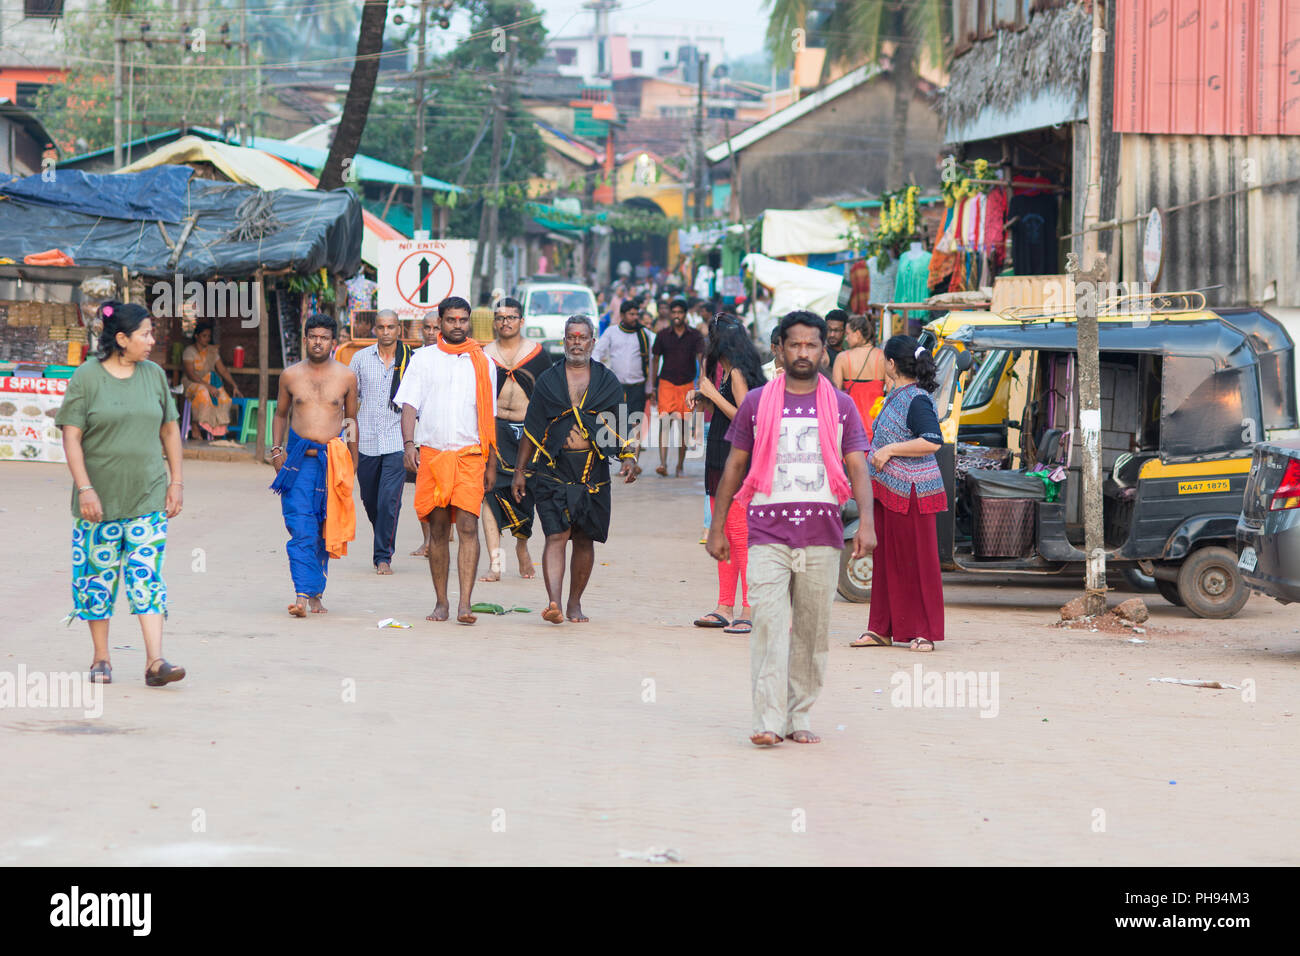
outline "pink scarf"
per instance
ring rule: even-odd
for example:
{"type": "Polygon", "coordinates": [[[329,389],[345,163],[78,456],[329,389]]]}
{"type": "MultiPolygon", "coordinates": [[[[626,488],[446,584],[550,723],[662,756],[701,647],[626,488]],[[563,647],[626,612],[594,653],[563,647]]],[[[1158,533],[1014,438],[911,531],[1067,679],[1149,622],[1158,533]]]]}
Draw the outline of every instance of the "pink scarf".
{"type": "MultiPolygon", "coordinates": [[[[747,477],[735,498],[743,507],[747,506],[756,493],[770,494],[775,467],[785,400],[785,372],[781,370],[763,390],[760,396],[755,429],[755,441],[747,477]]],[[[840,450],[835,443],[838,430],[838,402],[834,388],[829,379],[819,373],[815,399],[816,403],[820,451],[828,474],[831,491],[841,505],[851,496],[851,487],[842,464],[840,450]]]]}

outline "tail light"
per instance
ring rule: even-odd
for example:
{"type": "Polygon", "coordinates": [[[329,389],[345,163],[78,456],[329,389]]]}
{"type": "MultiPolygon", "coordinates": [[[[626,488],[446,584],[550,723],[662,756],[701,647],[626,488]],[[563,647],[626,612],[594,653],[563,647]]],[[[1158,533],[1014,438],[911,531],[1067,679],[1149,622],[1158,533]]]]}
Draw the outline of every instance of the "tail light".
{"type": "Polygon", "coordinates": [[[1270,511],[1291,509],[1300,507],[1300,459],[1294,459],[1289,460],[1281,481],[1274,493],[1270,505],[1270,511]]]}

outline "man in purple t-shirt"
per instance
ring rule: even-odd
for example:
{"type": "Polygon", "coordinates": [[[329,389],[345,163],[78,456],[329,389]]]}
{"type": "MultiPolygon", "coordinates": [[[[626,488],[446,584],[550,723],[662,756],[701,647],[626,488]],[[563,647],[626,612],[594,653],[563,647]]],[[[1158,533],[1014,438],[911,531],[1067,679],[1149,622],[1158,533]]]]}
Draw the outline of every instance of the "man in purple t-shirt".
{"type": "MultiPolygon", "coordinates": [[[[828,472],[840,462],[826,462],[821,449],[816,396],[827,335],[825,321],[811,312],[796,311],[782,318],[778,348],[785,372],[781,422],[770,492],[755,494],[747,509],[749,535],[748,580],[754,623],[750,639],[754,729],[750,740],[761,747],[778,743],[786,736],[799,743],[817,743],[821,739],[810,730],[808,714],[823,685],[828,646],[829,623],[843,545],[843,526],[828,472]]],[[[738,408],[726,437],[732,446],[716,496],[707,551],[718,561],[728,561],[729,549],[723,531],[728,510],[748,472],[762,395],[783,380],[779,377],[775,382],[750,391],[738,408]]],[[[870,445],[854,401],[837,389],[835,413],[839,453],[862,518],[854,542],[853,558],[863,558],[875,548],[871,491],[865,454],[870,445]]]]}

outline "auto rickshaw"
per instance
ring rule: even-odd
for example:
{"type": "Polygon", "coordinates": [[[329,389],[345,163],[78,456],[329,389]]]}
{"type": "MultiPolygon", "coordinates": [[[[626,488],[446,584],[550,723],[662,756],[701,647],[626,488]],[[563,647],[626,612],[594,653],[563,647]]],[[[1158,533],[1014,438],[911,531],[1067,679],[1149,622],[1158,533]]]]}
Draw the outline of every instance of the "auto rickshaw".
{"type": "MultiPolygon", "coordinates": [[[[1267,342],[1218,315],[1202,313],[1194,317],[1109,316],[1099,324],[1102,402],[1100,432],[1103,472],[1104,544],[1108,568],[1136,568],[1153,577],[1162,596],[1202,617],[1231,618],[1249,597],[1236,565],[1235,532],[1253,445],[1270,429],[1295,427],[1294,366],[1289,339],[1278,339],[1274,321],[1253,320],[1268,328],[1267,342]],[[1259,347],[1263,347],[1276,386],[1264,394],[1259,347]]],[[[972,354],[1018,353],[1025,369],[1023,406],[1009,409],[1005,426],[1019,435],[1016,450],[955,443],[973,381],[963,396],[958,374],[944,376],[935,395],[946,442],[937,454],[949,496],[949,510],[936,520],[941,564],[947,571],[1055,573],[1084,566],[1076,323],[1052,317],[1018,324],[968,325],[955,332],[936,356],[942,371],[957,346],[972,354]]],[[[869,600],[867,569],[847,556],[843,563],[839,592],[850,600],[869,600]]],[[[847,522],[846,536],[856,532],[856,521],[847,522]]]]}

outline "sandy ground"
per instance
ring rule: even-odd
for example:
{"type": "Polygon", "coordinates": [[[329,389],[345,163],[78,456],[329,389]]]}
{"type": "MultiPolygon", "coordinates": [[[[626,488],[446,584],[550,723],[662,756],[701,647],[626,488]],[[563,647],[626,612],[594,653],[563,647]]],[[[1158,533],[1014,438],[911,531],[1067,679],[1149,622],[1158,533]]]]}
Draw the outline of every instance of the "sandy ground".
{"type": "MultiPolygon", "coordinates": [[[[813,713],[823,744],[757,750],[749,744],[748,642],[689,625],[716,598],[715,567],[697,543],[702,515],[700,462],[680,481],[647,474],[635,486],[616,488],[613,542],[601,548],[586,605],[592,624],[551,626],[534,614],[482,619],[474,628],[424,622],[434,598],[425,565],[405,555],[419,542],[408,489],[394,577],[373,576],[364,515],[352,556],[332,564],[326,616],[290,621],[283,527],[265,466],[187,461],[186,512],[172,523],[167,570],[171,598],[164,652],[191,675],[165,690],[145,688],[140,633],[120,602],[111,639],[116,682],[105,689],[103,716],[33,706],[0,710],[7,785],[0,794],[0,864],[614,864],[620,851],[672,847],[694,864],[1296,864],[1300,859],[1291,822],[1300,781],[1300,620],[1295,611],[1255,596],[1232,622],[1202,621],[1152,595],[1148,642],[1050,627],[1074,582],[946,578],[949,640],[933,655],[845,646],[865,627],[866,607],[836,601],[827,686],[813,713]],[[896,682],[923,672],[982,672],[998,681],[997,709],[892,706],[896,682]],[[1255,694],[1148,683],[1163,676],[1248,681],[1255,694]],[[385,616],[414,624],[411,630],[375,629],[385,616]]],[[[62,465],[0,464],[0,601],[5,610],[0,672],[84,670],[92,655],[85,625],[59,625],[70,606],[68,478],[62,465]]],[[[475,599],[544,608],[541,580],[521,582],[510,567],[502,583],[477,585],[475,599]]]]}

